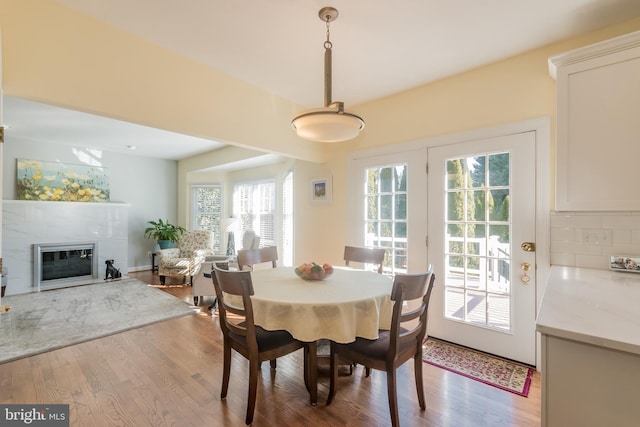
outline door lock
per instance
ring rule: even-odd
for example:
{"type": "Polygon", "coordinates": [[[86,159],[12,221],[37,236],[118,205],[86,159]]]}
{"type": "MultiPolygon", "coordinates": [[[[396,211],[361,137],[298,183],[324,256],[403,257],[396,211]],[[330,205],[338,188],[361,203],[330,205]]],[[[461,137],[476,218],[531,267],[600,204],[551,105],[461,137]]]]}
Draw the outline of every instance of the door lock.
{"type": "Polygon", "coordinates": [[[530,281],[531,277],[527,275],[528,272],[531,268],[531,264],[527,262],[523,262],[521,265],[521,269],[523,270],[523,273],[520,278],[523,284],[524,285],[528,285],[530,281]]]}

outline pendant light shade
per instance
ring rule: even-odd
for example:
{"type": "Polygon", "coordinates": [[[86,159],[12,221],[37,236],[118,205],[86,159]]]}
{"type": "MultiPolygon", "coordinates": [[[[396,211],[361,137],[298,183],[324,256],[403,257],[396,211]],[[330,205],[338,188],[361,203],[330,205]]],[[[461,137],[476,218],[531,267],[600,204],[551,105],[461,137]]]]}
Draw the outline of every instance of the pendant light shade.
{"type": "Polygon", "coordinates": [[[309,140],[328,143],[345,141],[355,138],[364,127],[365,123],[361,117],[344,111],[344,102],[332,102],[331,95],[332,72],[331,51],[332,45],[329,39],[330,35],[329,29],[330,23],[337,18],[338,12],[335,8],[325,7],[319,11],[319,18],[327,23],[327,38],[324,44],[325,49],[324,66],[325,104],[323,108],[306,111],[295,116],[292,120],[291,125],[300,137],[309,140]]]}
{"type": "Polygon", "coordinates": [[[365,124],[362,118],[356,115],[343,111],[341,104],[338,108],[334,102],[331,106],[308,111],[300,114],[293,119],[292,126],[300,137],[308,140],[331,143],[345,141],[355,138],[359,133],[365,124]]]}

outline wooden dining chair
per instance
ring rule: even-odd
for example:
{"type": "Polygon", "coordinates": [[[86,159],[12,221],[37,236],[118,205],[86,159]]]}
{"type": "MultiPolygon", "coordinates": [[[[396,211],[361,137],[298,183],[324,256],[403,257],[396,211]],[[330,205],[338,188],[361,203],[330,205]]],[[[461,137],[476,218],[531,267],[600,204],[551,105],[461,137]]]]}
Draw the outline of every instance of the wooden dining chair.
{"type": "Polygon", "coordinates": [[[247,268],[253,270],[254,265],[269,262],[271,262],[273,268],[277,268],[278,255],[276,246],[269,246],[257,249],[253,249],[239,250],[237,256],[237,261],[239,270],[244,270],[247,268]]]}
{"type": "MultiPolygon", "coordinates": [[[[305,348],[304,365],[304,378],[308,390],[309,386],[308,348],[305,343],[297,340],[288,332],[283,330],[269,331],[255,325],[251,297],[254,293],[250,271],[231,271],[222,269],[214,264],[212,277],[218,301],[220,324],[223,334],[223,378],[220,398],[224,400],[227,395],[230,377],[232,349],[246,358],[249,362],[249,384],[246,417],[245,421],[247,425],[252,424],[257,394],[258,374],[261,362],[274,359],[289,354],[301,348],[305,348]],[[230,295],[241,297],[243,305],[242,309],[229,303],[227,299],[230,295]]],[[[311,403],[314,404],[313,397],[311,403]]]]}
{"type": "Polygon", "coordinates": [[[370,248],[349,246],[345,246],[344,251],[344,256],[345,266],[350,266],[350,262],[355,262],[376,265],[378,273],[382,274],[385,254],[385,248],[370,248]]]}
{"type": "Polygon", "coordinates": [[[343,357],[365,366],[369,375],[369,369],[381,370],[387,372],[387,381],[388,397],[392,426],[399,426],[396,379],[396,369],[410,359],[414,358],[414,369],[416,386],[420,408],[424,410],[426,406],[425,402],[422,372],[422,344],[426,334],[428,307],[435,276],[430,265],[428,272],[417,274],[396,274],[393,283],[391,299],[394,303],[390,330],[379,330],[379,339],[373,340],[358,338],[353,342],[346,344],[331,343],[330,364],[330,388],[327,400],[327,406],[331,403],[336,393],[338,358],[343,357]],[[417,308],[402,309],[406,301],[409,308],[418,303],[417,308]]]}
{"type": "MultiPolygon", "coordinates": [[[[355,262],[367,264],[372,264],[377,266],[377,272],[382,275],[385,253],[385,249],[381,248],[370,248],[349,246],[345,246],[344,251],[344,256],[345,266],[349,267],[351,262],[355,262]]],[[[319,362],[329,359],[330,347],[330,341],[324,339],[318,341],[317,345],[318,349],[318,358],[319,362]]],[[[349,375],[351,375],[356,364],[341,358],[340,365],[349,367],[349,375]]]]}

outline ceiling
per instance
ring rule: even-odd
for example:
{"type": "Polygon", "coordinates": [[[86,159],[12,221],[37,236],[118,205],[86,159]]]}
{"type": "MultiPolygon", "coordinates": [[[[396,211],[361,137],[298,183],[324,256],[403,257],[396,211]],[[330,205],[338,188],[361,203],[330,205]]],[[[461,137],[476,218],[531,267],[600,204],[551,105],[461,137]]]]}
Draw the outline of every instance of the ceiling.
{"type": "MultiPolygon", "coordinates": [[[[186,2],[167,0],[55,0],[61,4],[154,42],[307,108],[321,107],[324,101],[323,72],[323,57],[326,29],[317,12],[324,6],[337,7],[340,16],[330,26],[333,48],[333,101],[344,101],[346,108],[422,85],[570,37],[640,16],[640,0],[403,0],[392,3],[381,0],[190,0],[186,2]]],[[[153,151],[150,156],[177,159],[211,150],[213,142],[101,118],[85,115],[73,119],[74,124],[88,119],[94,129],[99,129],[104,137],[94,140],[107,149],[123,150],[123,144],[115,148],[112,141],[130,141],[141,155],[147,155],[146,146],[153,141],[153,151]],[[177,153],[174,138],[185,138],[177,153]],[[112,125],[119,136],[113,139],[107,128],[112,125]],[[159,146],[157,140],[167,141],[159,146]]],[[[13,101],[5,102],[4,122],[10,126],[15,117],[13,101]]],[[[76,129],[69,129],[67,135],[60,124],[55,133],[62,141],[71,139],[76,129]]],[[[56,110],[52,112],[63,117],[74,112],[56,110]]],[[[22,113],[29,114],[28,105],[22,104],[22,113]]],[[[40,114],[47,113],[46,106],[40,106],[40,114]]]]}
{"type": "Polygon", "coordinates": [[[18,141],[46,142],[92,148],[106,151],[177,160],[186,157],[185,153],[203,153],[223,146],[223,144],[204,139],[192,137],[176,133],[58,107],[6,96],[3,99],[3,121],[8,126],[7,138],[14,138],[18,141]]]}

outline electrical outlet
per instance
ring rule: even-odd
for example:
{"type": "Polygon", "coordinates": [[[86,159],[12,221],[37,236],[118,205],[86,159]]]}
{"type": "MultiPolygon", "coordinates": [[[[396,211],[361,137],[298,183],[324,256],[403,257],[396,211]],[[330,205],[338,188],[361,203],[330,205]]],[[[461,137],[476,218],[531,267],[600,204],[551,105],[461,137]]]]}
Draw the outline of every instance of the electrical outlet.
{"type": "Polygon", "coordinates": [[[582,229],[582,241],[583,243],[599,245],[610,245],[612,238],[612,231],[608,229],[582,229]]]}

